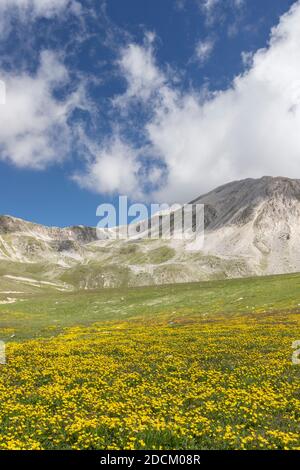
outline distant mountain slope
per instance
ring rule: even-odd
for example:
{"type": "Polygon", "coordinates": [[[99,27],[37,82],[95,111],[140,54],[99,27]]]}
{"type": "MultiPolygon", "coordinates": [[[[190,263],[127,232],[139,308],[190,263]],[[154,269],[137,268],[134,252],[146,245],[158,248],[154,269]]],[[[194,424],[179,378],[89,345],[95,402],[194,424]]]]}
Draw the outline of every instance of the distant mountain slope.
{"type": "Polygon", "coordinates": [[[235,182],[225,185],[197,199],[196,202],[205,204],[206,210],[206,233],[204,253],[213,253],[217,256],[230,257],[239,256],[246,260],[251,270],[258,274],[270,274],[300,271],[300,180],[295,180],[279,177],[264,177],[257,180],[251,179],[235,182]]]}
{"type": "Polygon", "coordinates": [[[98,240],[95,228],[79,226],[61,229],[42,226],[8,216],[0,216],[0,292],[39,291],[43,289],[57,289],[61,290],[81,288],[114,287],[124,285],[143,285],[195,281],[209,279],[292,272],[300,271],[300,181],[286,178],[264,177],[260,179],[248,179],[224,185],[192,201],[205,205],[205,242],[202,251],[190,251],[187,243],[180,241],[149,240],[142,235],[140,240],[113,240],[108,238],[106,232],[102,233],[102,240],[98,240]]]}

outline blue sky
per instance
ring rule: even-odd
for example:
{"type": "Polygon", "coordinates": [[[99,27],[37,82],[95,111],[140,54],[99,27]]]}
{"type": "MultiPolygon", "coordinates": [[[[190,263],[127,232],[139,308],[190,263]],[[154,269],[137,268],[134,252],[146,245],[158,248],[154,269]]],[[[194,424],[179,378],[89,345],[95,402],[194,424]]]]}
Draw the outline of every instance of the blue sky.
{"type": "Polygon", "coordinates": [[[300,177],[299,164],[300,145],[298,141],[300,90],[300,33],[297,28],[300,18],[300,3],[290,0],[124,0],[0,0],[0,79],[6,83],[6,105],[0,105],[0,213],[13,215],[45,224],[63,226],[75,224],[97,225],[96,208],[101,202],[116,202],[118,194],[127,194],[132,201],[184,202],[230,180],[267,174],[300,177]]]}

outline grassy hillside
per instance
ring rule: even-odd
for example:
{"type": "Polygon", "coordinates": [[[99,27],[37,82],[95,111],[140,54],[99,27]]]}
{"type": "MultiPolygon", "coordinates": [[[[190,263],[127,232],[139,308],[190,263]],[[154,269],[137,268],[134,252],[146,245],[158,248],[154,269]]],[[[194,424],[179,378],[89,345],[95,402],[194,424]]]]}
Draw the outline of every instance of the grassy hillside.
{"type": "MultiPolygon", "coordinates": [[[[0,328],[13,328],[16,335],[13,340],[38,336],[43,336],[50,331],[52,335],[62,331],[64,327],[76,325],[88,325],[94,322],[100,322],[114,320],[147,320],[151,321],[168,320],[179,318],[196,318],[200,316],[212,317],[216,314],[224,314],[226,319],[235,314],[259,314],[273,312],[300,311],[300,275],[295,273],[290,275],[208,282],[132,288],[85,290],[77,292],[59,292],[46,285],[41,289],[36,288],[34,292],[9,294],[15,297],[16,303],[0,305],[0,328]]],[[[17,292],[18,284],[9,287],[17,292]]],[[[8,294],[0,294],[0,298],[6,299],[8,294]]]]}
{"type": "Polygon", "coordinates": [[[93,242],[83,245],[79,245],[69,240],[64,242],[35,240],[20,234],[13,237],[9,235],[0,236],[0,282],[0,288],[6,273],[19,277],[25,277],[40,281],[51,281],[66,285],[68,289],[76,290],[81,289],[113,288],[169,284],[174,283],[243,277],[261,273],[259,265],[255,268],[248,266],[248,262],[242,257],[222,257],[210,255],[197,251],[190,251],[186,249],[184,243],[179,241],[170,242],[161,240],[150,240],[126,241],[110,240],[93,242]],[[9,255],[6,250],[11,250],[9,255]]]}
{"type": "Polygon", "coordinates": [[[300,449],[299,427],[300,411],[300,367],[292,364],[292,342],[300,338],[300,274],[262,278],[143,288],[72,292],[53,292],[50,287],[37,294],[18,294],[24,298],[12,304],[0,304],[0,338],[7,341],[7,365],[0,367],[0,449],[37,449],[124,449],[160,448],[193,449],[300,449]]]}

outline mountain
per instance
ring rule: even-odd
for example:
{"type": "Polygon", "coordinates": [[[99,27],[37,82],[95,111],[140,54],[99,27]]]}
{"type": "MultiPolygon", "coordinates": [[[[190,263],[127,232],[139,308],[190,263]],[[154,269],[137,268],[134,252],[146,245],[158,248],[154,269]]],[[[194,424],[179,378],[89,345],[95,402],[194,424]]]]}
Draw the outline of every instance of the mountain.
{"type": "Polygon", "coordinates": [[[300,180],[295,180],[279,177],[264,177],[258,180],[248,179],[227,184],[199,198],[195,202],[204,204],[206,209],[206,235],[204,252],[230,258],[238,256],[246,261],[253,274],[275,274],[300,271],[300,180]]]}
{"type": "Polygon", "coordinates": [[[47,227],[8,216],[0,216],[0,293],[38,292],[43,289],[64,290],[143,285],[193,281],[300,271],[300,181],[281,177],[264,177],[260,179],[248,179],[227,184],[195,199],[193,203],[205,204],[205,240],[202,249],[192,249],[188,242],[177,240],[168,241],[148,239],[144,232],[134,240],[114,240],[103,230],[99,241],[95,228],[79,226],[64,228],[47,227]]]}

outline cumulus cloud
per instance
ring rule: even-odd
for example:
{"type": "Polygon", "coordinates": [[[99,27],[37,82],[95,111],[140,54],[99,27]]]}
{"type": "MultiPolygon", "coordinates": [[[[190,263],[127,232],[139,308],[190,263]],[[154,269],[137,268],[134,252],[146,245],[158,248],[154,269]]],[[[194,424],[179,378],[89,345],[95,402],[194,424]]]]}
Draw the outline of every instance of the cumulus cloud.
{"type": "Polygon", "coordinates": [[[130,44],[121,50],[120,56],[118,63],[121,73],[126,80],[127,84],[127,90],[125,94],[115,99],[115,104],[122,105],[127,105],[129,100],[134,100],[137,98],[146,101],[158,90],[163,86],[165,79],[163,72],[160,71],[156,64],[154,56],[153,44],[155,36],[151,33],[147,33],[144,47],[133,43],[130,44]]]}
{"type": "MultiPolygon", "coordinates": [[[[244,73],[235,77],[229,89],[210,92],[183,87],[168,66],[160,67],[155,56],[155,35],[149,32],[143,44],[130,43],[121,49],[117,65],[126,85],[126,92],[114,98],[109,115],[114,121],[112,135],[101,144],[93,144],[87,139],[88,154],[84,171],[74,177],[81,186],[102,193],[122,192],[134,197],[150,197],[161,202],[187,201],[208,190],[227,181],[249,177],[259,177],[265,174],[300,177],[300,63],[299,59],[300,41],[300,3],[299,0],[272,30],[268,46],[254,53],[243,55],[245,67],[244,73]]],[[[11,162],[19,167],[43,168],[53,162],[65,159],[73,142],[74,129],[69,120],[72,110],[83,101],[81,88],[64,100],[56,99],[55,90],[68,82],[68,72],[56,54],[46,51],[41,55],[40,64],[36,72],[2,73],[1,78],[5,80],[7,91],[7,104],[0,109],[0,158],[11,162]]],[[[212,8],[213,3],[206,2],[206,8],[212,8]]]]}
{"type": "MultiPolygon", "coordinates": [[[[300,2],[297,2],[272,30],[268,47],[253,54],[251,62],[243,74],[235,77],[230,88],[224,91],[216,91],[207,95],[194,91],[184,91],[170,82],[169,77],[160,70],[155,61],[152,48],[133,44],[124,49],[121,69],[130,78],[126,95],[132,96],[148,108],[149,116],[143,127],[142,132],[151,154],[155,156],[166,169],[166,177],[163,184],[152,196],[161,201],[187,201],[208,190],[227,181],[248,177],[259,177],[265,174],[300,177],[300,141],[299,137],[300,121],[300,63],[299,59],[300,39],[300,2]],[[146,78],[142,78],[141,71],[145,66],[146,78]],[[151,92],[151,99],[144,103],[151,92]]],[[[128,157],[128,170],[125,174],[131,183],[126,187],[131,191],[138,187],[137,173],[132,158],[110,146],[110,153],[104,152],[105,169],[109,167],[109,158],[112,162],[119,161],[125,166],[128,157]]],[[[124,189],[124,184],[117,184],[121,177],[116,177],[112,186],[116,191],[124,189]]],[[[100,171],[102,159],[100,156],[97,175],[100,171]]],[[[101,181],[103,188],[107,188],[108,182],[101,181]]],[[[87,170],[93,175],[94,166],[87,170]]]]}
{"type": "Polygon", "coordinates": [[[78,182],[80,186],[99,193],[111,193],[120,192],[124,194],[139,194],[138,180],[139,164],[136,151],[118,136],[114,136],[114,138],[104,143],[101,147],[88,145],[92,156],[89,160],[86,170],[83,174],[78,173],[74,176],[74,180],[78,182]]]}
{"type": "Polygon", "coordinates": [[[79,88],[65,100],[57,100],[54,95],[56,87],[62,86],[68,82],[68,71],[55,53],[45,50],[41,55],[38,70],[33,75],[27,72],[15,73],[1,72],[1,77],[6,83],[6,104],[0,107],[0,158],[10,162],[19,167],[25,167],[39,169],[45,168],[49,163],[61,161],[66,157],[71,143],[71,130],[68,124],[68,118],[75,107],[81,104],[83,91],[79,88]]]}
{"type": "Polygon", "coordinates": [[[176,98],[166,113],[158,108],[152,121],[148,123],[147,131],[154,148],[166,163],[168,168],[168,183],[158,194],[158,198],[173,199],[180,194],[184,199],[188,199],[205,190],[229,180],[251,176],[257,177],[266,174],[276,175],[299,176],[300,172],[299,158],[300,152],[299,130],[300,126],[300,65],[299,58],[300,36],[300,3],[298,2],[287,14],[282,17],[278,26],[272,30],[269,47],[259,51],[252,57],[252,66],[242,75],[235,78],[231,88],[225,91],[215,93],[204,102],[200,102],[195,93],[185,94],[177,93],[176,98]]]}
{"type": "Polygon", "coordinates": [[[114,128],[111,139],[107,139],[101,144],[93,142],[86,136],[81,137],[85,147],[87,164],[84,172],[75,174],[74,178],[80,186],[99,193],[111,193],[122,192],[135,197],[143,197],[145,188],[157,187],[164,178],[164,163],[154,158],[151,152],[151,145],[143,144],[138,147],[122,136],[120,129],[130,130],[131,123],[137,130],[141,124],[125,116],[125,125],[120,116],[130,114],[130,110],[139,104],[152,115],[152,107],[159,99],[161,107],[168,108],[173,99],[173,90],[167,86],[168,77],[157,66],[154,54],[154,45],[155,35],[151,33],[146,33],[144,45],[131,43],[121,50],[117,64],[126,82],[127,86],[125,93],[113,98],[113,106],[118,115],[117,119],[118,123],[114,128]]]}

